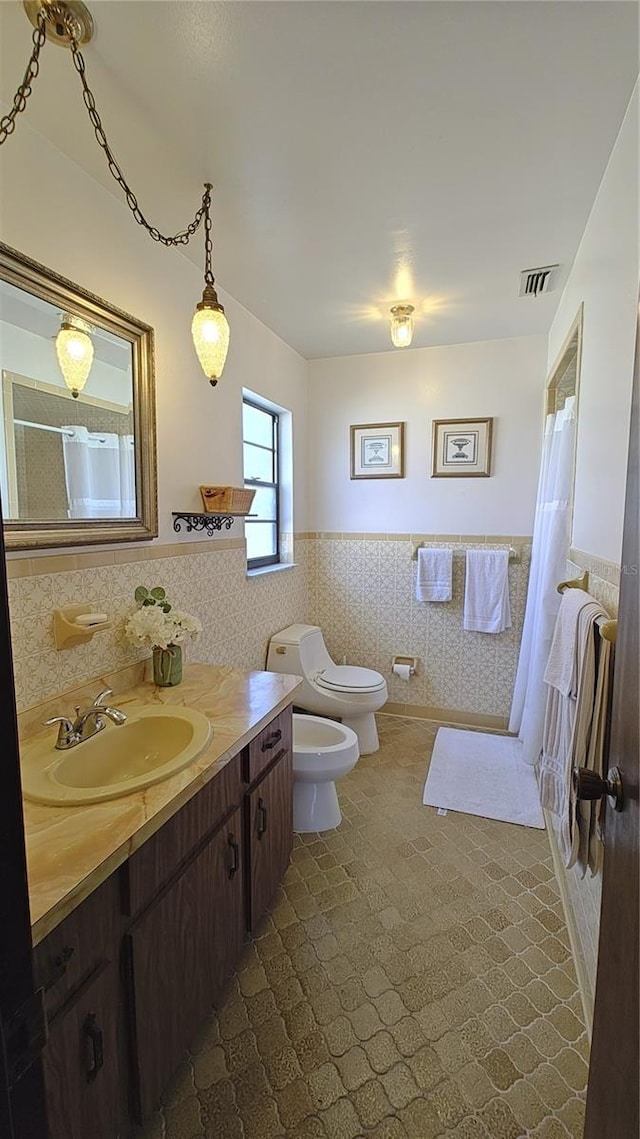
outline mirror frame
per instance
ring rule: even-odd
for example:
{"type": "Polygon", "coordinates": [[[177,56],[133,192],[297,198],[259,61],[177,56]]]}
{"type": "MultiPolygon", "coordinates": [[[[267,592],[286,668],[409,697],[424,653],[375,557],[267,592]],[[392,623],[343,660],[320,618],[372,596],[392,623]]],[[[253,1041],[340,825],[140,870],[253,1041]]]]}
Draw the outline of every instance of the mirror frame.
{"type": "Polygon", "coordinates": [[[149,540],[158,536],[154,333],[151,327],[12,248],[0,242],[0,278],[66,311],[70,312],[130,342],[132,349],[133,401],[137,516],[131,519],[51,520],[4,520],[4,534],[7,551],[149,540]]]}

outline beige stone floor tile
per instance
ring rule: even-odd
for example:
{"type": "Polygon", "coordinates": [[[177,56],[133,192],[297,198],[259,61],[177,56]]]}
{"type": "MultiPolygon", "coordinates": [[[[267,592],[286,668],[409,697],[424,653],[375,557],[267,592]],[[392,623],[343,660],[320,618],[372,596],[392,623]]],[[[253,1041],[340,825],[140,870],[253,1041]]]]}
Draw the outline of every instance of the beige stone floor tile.
{"type": "Polygon", "coordinates": [[[380,717],[381,751],[363,759],[339,785],[344,822],[335,833],[296,836],[291,864],[257,935],[247,943],[215,1013],[205,1021],[165,1095],[162,1107],[136,1139],[545,1139],[581,1139],[589,1052],[576,980],[546,833],[450,812],[445,818],[421,806],[421,794],[436,727],[426,721],[380,717]]]}

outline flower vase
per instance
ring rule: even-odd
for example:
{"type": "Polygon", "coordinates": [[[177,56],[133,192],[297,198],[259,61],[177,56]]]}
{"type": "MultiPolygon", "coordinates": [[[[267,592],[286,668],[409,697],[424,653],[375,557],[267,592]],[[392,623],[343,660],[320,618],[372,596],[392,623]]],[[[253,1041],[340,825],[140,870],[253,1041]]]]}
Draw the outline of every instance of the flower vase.
{"type": "Polygon", "coordinates": [[[155,685],[164,687],[175,686],[182,682],[182,647],[178,645],[169,645],[166,649],[159,647],[153,647],[153,677],[155,685]]]}

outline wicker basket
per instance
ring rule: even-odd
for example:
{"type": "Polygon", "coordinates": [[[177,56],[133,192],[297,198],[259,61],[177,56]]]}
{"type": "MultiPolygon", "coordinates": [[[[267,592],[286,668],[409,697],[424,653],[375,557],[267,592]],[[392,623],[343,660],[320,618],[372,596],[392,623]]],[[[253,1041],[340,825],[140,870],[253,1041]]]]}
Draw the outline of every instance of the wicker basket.
{"type": "Polygon", "coordinates": [[[256,490],[226,486],[199,486],[204,506],[205,513],[228,513],[249,514],[256,490]]]}

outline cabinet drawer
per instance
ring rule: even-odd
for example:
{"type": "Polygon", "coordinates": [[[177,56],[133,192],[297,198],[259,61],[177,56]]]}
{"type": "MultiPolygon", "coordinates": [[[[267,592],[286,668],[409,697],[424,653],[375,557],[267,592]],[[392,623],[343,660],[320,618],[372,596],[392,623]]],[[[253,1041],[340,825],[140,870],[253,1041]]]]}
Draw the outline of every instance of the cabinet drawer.
{"type": "Polygon", "coordinates": [[[99,887],[34,948],[34,965],[37,985],[44,987],[46,1015],[50,1021],[91,974],[102,967],[107,959],[115,960],[118,956],[123,922],[120,915],[120,899],[117,875],[113,875],[99,887]]]}
{"type": "Polygon", "coordinates": [[[178,871],[181,865],[208,835],[241,803],[240,758],[239,754],[204,787],[188,803],[136,852],[131,857],[122,869],[122,903],[126,914],[131,916],[141,910],[178,871]]]}
{"type": "Polygon", "coordinates": [[[278,753],[291,750],[292,740],[292,710],[289,706],[270,722],[249,745],[243,754],[243,777],[246,783],[251,784],[269,765],[278,753]]]}

